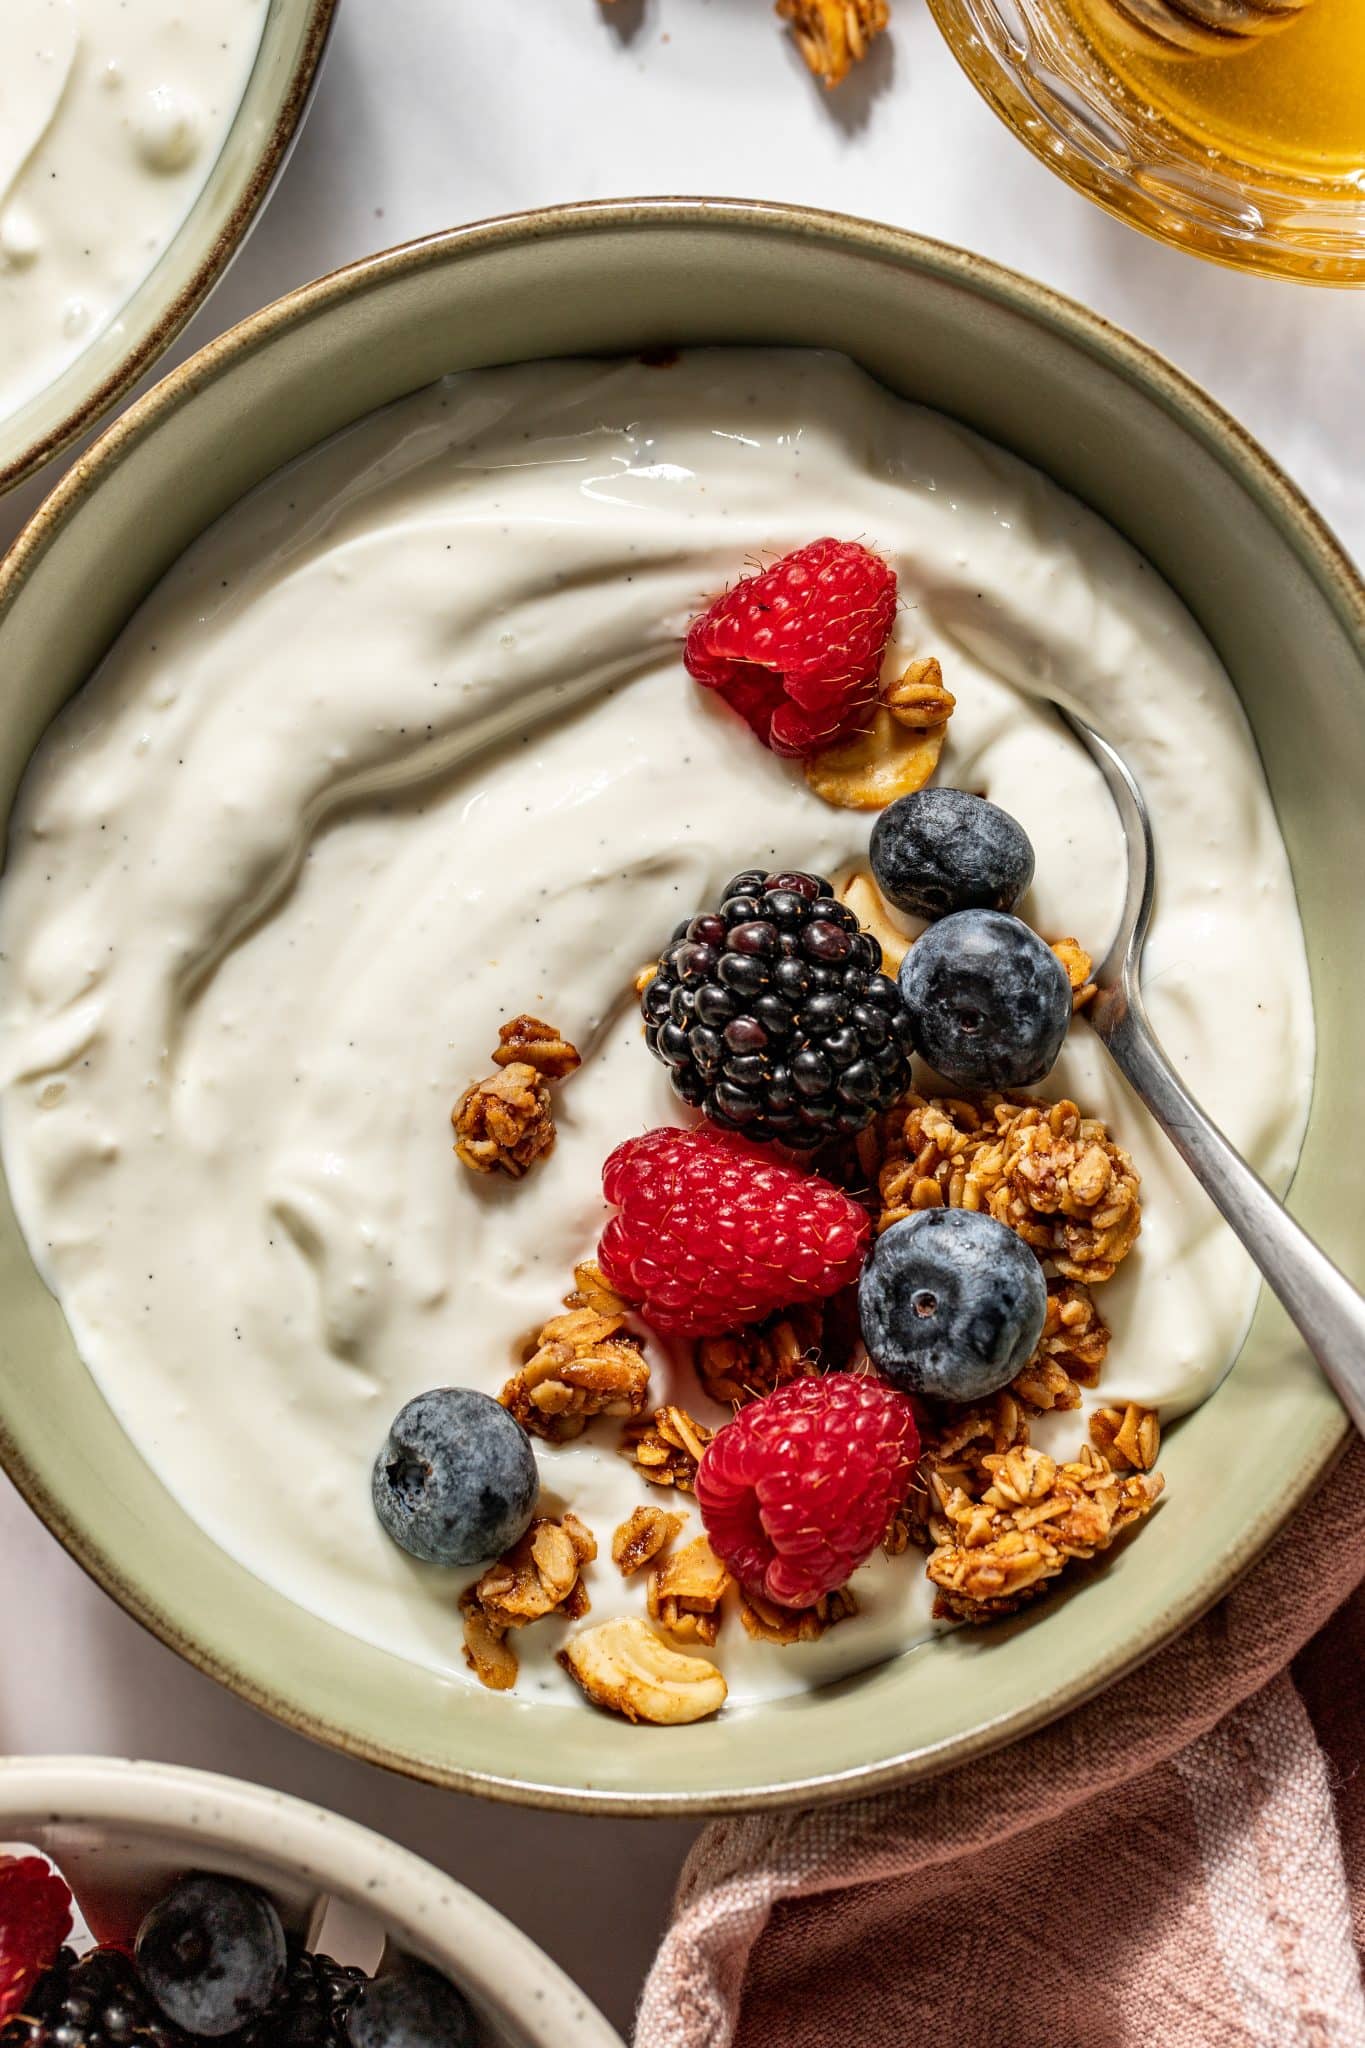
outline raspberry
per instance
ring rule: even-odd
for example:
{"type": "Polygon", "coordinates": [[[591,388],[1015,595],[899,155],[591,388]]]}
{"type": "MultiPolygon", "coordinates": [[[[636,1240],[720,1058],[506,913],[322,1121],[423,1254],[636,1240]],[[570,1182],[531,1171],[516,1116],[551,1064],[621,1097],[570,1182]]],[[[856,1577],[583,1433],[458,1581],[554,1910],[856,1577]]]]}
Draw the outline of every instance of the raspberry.
{"type": "Polygon", "coordinates": [[[736,1135],[705,1124],[692,1131],[666,1126],[622,1143],[607,1159],[603,1172],[603,1193],[621,1212],[606,1225],[598,1256],[609,1284],[661,1331],[690,1336],[717,1336],[757,1322],[774,1309],[829,1296],[857,1276],[864,1259],[870,1226],[867,1214],[833,1184],[776,1161],[736,1135]]]}
{"type": "Polygon", "coordinates": [[[859,543],[823,538],[791,553],[767,569],[740,580],[690,623],[683,660],[694,681],[716,690],[744,717],[763,744],[784,755],[809,755],[851,731],[869,717],[896,608],[896,576],[885,561],[859,543]]]}
{"type": "Polygon", "coordinates": [[[0,1856],[0,2020],[21,2009],[30,1986],[55,1958],[72,1926],[71,1891],[42,1858],[35,1856],[17,1858],[0,1856]]]}
{"type": "Polygon", "coordinates": [[[743,1408],[709,1443],[696,1476],[696,1497],[711,1546],[745,1589],[786,1607],[807,1607],[842,1585],[884,1538],[893,1514],[904,1498],[920,1444],[910,1399],[876,1378],[837,1373],[795,1381],[743,1408]]]}

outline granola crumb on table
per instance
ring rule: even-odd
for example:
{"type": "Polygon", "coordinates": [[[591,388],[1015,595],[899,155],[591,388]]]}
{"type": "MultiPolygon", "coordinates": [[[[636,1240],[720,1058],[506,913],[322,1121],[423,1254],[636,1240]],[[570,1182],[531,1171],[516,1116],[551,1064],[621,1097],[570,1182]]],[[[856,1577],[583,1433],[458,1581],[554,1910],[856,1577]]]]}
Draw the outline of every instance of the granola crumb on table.
{"type": "Polygon", "coordinates": [[[523,1536],[461,1596],[466,1661],[483,1684],[493,1690],[508,1690],[516,1681],[519,1661],[506,1639],[509,1633],[555,1613],[569,1620],[581,1619],[590,1609],[581,1574],[583,1565],[597,1558],[597,1544],[592,1532],[569,1511],[560,1518],[537,1517],[523,1536]]]}
{"type": "Polygon", "coordinates": [[[791,24],[799,50],[809,68],[829,90],[840,83],[854,63],[863,59],[872,40],[889,25],[888,0],[777,0],[776,10],[780,18],[791,24]]]}

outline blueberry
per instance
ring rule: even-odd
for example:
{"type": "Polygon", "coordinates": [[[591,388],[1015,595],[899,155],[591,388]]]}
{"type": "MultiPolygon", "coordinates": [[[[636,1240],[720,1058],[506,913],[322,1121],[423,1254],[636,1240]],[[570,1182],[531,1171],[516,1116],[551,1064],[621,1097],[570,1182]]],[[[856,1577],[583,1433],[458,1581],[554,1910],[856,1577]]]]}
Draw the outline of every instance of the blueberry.
{"type": "Polygon", "coordinates": [[[984,1212],[956,1209],[917,1211],[878,1236],[858,1286],[860,1318],[865,1344],[881,1372],[901,1390],[958,1402],[981,1400],[1008,1384],[1033,1354],[1043,1330],[1047,1296],[1041,1265],[1032,1251],[1013,1231],[984,1212]]]}
{"type": "Polygon", "coordinates": [[[136,1959],[145,1987],[169,2020],[192,2035],[221,2038],[266,2011],[284,1984],[287,1961],[286,1942],[279,1916],[270,1900],[255,1887],[235,1879],[196,1874],[184,1880],[145,1917],[136,1939],[136,1959]]]}
{"type": "Polygon", "coordinates": [[[473,2015],[464,1997],[444,1976],[424,1964],[410,1962],[369,1982],[348,2014],[345,2032],[351,2048],[474,2048],[476,2036],[473,2015]]]}
{"type": "Polygon", "coordinates": [[[423,1393],[406,1404],[396,1418],[372,1472],[372,1496],[378,1518],[392,1539],[416,1558],[444,1566],[473,1565],[496,1557],[520,1538],[530,1524],[538,1492],[537,1464],[527,1435],[505,1408],[488,1396],[469,1388],[447,1387],[423,1393]]]}
{"type": "Polygon", "coordinates": [[[929,788],[897,799],[879,815],[871,836],[871,867],[882,894],[900,909],[931,920],[968,908],[1012,910],[1028,888],[1034,872],[1034,852],[1026,832],[1008,813],[983,798],[952,788],[929,788]]]}
{"type": "Polygon", "coordinates": [[[964,910],[933,924],[911,947],[900,968],[899,984],[916,1051],[953,1086],[966,1090],[1028,1087],[1044,1078],[1060,1053],[1071,1017],[1072,997],[1068,976],[1057,957],[1031,929],[1009,914],[988,910],[964,910]]]}

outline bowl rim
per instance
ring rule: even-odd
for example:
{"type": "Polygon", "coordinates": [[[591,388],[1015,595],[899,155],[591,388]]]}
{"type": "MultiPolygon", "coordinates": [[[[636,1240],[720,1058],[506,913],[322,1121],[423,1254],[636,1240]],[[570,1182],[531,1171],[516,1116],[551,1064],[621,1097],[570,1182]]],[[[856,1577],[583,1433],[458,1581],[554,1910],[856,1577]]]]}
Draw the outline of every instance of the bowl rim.
{"type": "MultiPolygon", "coordinates": [[[[301,0],[301,47],[247,181],[238,191],[229,212],[216,223],[209,247],[175,296],[133,342],[115,369],[59,419],[7,462],[0,460],[0,498],[26,480],[98,423],[162,357],[214,289],[240,251],[283,172],[311,103],[340,0],[301,0]]],[[[180,243],[188,222],[183,220],[157,259],[156,268],[180,243]]],[[[134,308],[146,282],[142,280],[119,312],[134,308]]]]}
{"type": "MultiPolygon", "coordinates": [[[[460,257],[514,244],[601,231],[738,228],[859,253],[958,287],[1042,327],[1124,377],[1179,422],[1251,495],[1337,617],[1365,669],[1365,580],[1323,519],[1250,433],[1194,382],[1154,350],[1071,299],[973,252],[892,226],[780,202],[664,196],[577,202],[509,214],[434,233],[363,258],[295,289],[209,342],[120,415],[70,467],[0,560],[0,630],[24,587],[67,523],[111,472],[228,366],[250,359],[293,328],[346,299],[460,257]]],[[[428,1783],[520,1805],[577,1812],[666,1817],[763,1810],[862,1796],[970,1762],[1059,1718],[1121,1678],[1215,1605],[1314,1489],[1347,1440],[1349,1426],[1338,1408],[1302,1467],[1178,1603],[1091,1665],[1016,1710],[988,1717],[967,1733],[858,1766],[739,1790],[628,1791],[555,1785],[437,1760],[364,1737],[233,1669],[204,1637],[170,1623],[150,1596],[129,1580],[26,1461],[0,1413],[0,1468],[77,1563],[138,1622],[192,1665],[285,1725],[344,1753],[428,1783]]]]}
{"type": "Polygon", "coordinates": [[[413,1942],[441,1950],[443,1964],[492,2009],[520,2029],[528,2040],[547,2038],[547,2022],[563,2028],[576,2008],[571,2048],[621,2048],[620,2038],[592,2001],[528,1934],[459,1880],[387,1836],[315,1802],[245,1780],[186,1766],[112,1757],[56,1755],[0,1758],[0,1839],[13,1824],[138,1826],[194,1835],[208,1846],[243,1849],[286,1866],[324,1891],[345,1872],[347,1888],[356,1898],[380,1896],[385,1919],[413,1942]],[[439,1917],[428,1912],[439,1895],[439,1917]]]}
{"type": "Polygon", "coordinates": [[[1028,92],[970,14],[971,0],[927,0],[934,22],[952,57],[974,89],[1019,143],[1065,184],[1118,221],[1165,246],[1244,274],[1292,279],[1295,283],[1329,289],[1365,288],[1365,208],[1359,209],[1360,235],[1354,250],[1315,255],[1310,237],[1301,244],[1266,234],[1248,235],[1189,214],[1181,218],[1175,197],[1166,202],[1074,140],[1028,92]]]}

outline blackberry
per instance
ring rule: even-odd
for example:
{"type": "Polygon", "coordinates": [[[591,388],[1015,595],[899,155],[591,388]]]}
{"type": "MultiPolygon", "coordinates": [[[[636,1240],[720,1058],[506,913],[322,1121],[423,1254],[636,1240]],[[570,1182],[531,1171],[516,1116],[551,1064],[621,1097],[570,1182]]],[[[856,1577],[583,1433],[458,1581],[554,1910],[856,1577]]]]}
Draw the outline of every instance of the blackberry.
{"type": "Polygon", "coordinates": [[[911,1045],[910,1021],[895,983],[881,972],[881,947],[820,876],[746,870],[732,878],[717,909],[698,913],[678,926],[641,998],[649,1049],[667,1066],[675,1092],[718,1124],[754,1139],[806,1150],[859,1130],[900,1095],[907,1083],[911,1045]]]}
{"type": "Polygon", "coordinates": [[[0,2048],[194,2048],[189,2036],[164,2016],[145,1988],[132,1958],[113,1948],[94,1949],[78,1961],[69,1947],[62,1951],[25,2000],[25,2011],[0,2024],[0,2048]]]}
{"type": "Polygon", "coordinates": [[[357,1967],[340,1965],[326,1955],[310,1953],[291,1944],[286,1982],[270,2010],[228,2037],[228,2048],[338,2048],[347,2041],[346,2024],[348,2016],[368,1979],[366,1973],[357,1967]]]}

